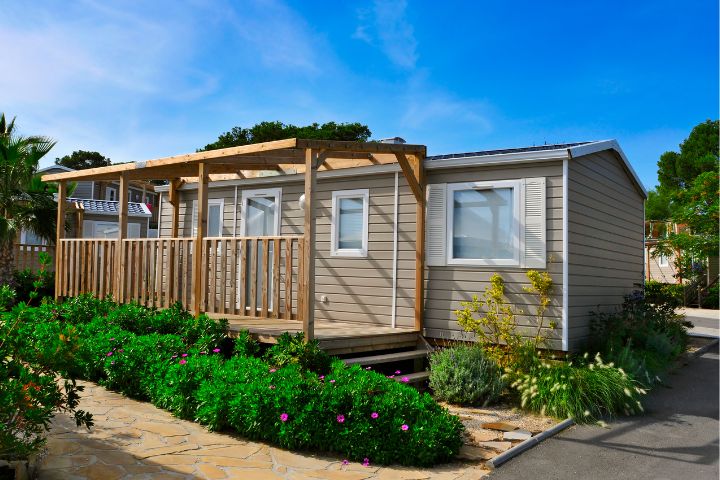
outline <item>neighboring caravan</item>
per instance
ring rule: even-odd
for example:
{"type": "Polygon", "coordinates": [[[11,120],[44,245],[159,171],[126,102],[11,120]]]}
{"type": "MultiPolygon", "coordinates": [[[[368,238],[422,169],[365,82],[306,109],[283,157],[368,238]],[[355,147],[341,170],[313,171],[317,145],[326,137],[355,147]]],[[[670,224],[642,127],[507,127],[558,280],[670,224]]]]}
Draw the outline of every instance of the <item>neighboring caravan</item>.
{"type": "Polygon", "coordinates": [[[550,272],[556,289],[547,316],[556,323],[550,347],[560,350],[577,350],[590,335],[590,311],[614,309],[643,281],[643,207],[646,192],[616,141],[587,142],[425,157],[425,146],[403,144],[399,138],[387,143],[361,143],[290,139],[97,169],[93,172],[49,175],[45,181],[68,181],[118,178],[129,179],[169,179],[171,185],[160,188],[159,240],[132,241],[123,236],[112,242],[61,239],[57,296],[70,296],[84,290],[163,307],[178,299],[191,309],[231,318],[231,329],[248,328],[262,340],[272,341],[281,331],[298,331],[338,345],[337,352],[355,352],[413,345],[419,334],[436,339],[471,339],[458,325],[454,313],[462,301],[484,291],[493,272],[505,278],[509,299],[522,313],[517,318],[521,327],[533,327],[536,299],[523,291],[530,268],[550,272]],[[88,249],[102,253],[89,269],[113,274],[95,276],[87,283],[63,266],[88,249]],[[110,286],[96,279],[109,278],[110,286]]]}

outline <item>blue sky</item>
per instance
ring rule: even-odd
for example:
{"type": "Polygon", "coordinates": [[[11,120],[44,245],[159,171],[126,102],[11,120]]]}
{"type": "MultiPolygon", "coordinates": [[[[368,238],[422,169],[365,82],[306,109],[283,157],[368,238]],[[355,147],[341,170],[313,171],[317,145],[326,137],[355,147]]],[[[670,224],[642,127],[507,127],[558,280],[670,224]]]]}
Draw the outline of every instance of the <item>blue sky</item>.
{"type": "Polygon", "coordinates": [[[23,133],[52,135],[59,142],[45,164],[76,149],[97,150],[117,161],[142,160],[192,151],[216,139],[221,132],[269,119],[298,124],[332,121],[366,123],[376,138],[400,135],[409,142],[426,144],[431,154],[616,137],[648,188],[656,184],[656,160],[663,151],[675,149],[696,123],[718,116],[718,4],[709,0],[664,1],[506,2],[364,2],[200,1],[58,1],[12,2],[0,2],[0,61],[5,67],[0,79],[0,110],[16,116],[23,133]]]}

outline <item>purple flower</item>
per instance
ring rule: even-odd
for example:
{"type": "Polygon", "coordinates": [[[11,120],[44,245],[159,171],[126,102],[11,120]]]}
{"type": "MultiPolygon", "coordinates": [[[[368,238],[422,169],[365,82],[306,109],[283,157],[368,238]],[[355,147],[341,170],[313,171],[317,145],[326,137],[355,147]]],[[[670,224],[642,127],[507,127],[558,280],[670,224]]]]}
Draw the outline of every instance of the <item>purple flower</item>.
{"type": "Polygon", "coordinates": [[[409,382],[409,378],[405,376],[403,377],[402,377],[401,381],[405,383],[408,383],[409,382]]]}
{"type": "Polygon", "coordinates": [[[393,373],[395,373],[395,375],[397,375],[401,374],[401,371],[399,370],[397,370],[393,373]]]}
{"type": "Polygon", "coordinates": [[[268,372],[273,373],[277,371],[277,369],[273,368],[272,368],[268,370],[270,371],[268,372]]]}
{"type": "Polygon", "coordinates": [[[202,351],[198,353],[202,354],[200,355],[204,355],[208,352],[202,351]]]}
{"type": "Polygon", "coordinates": [[[371,416],[372,419],[377,419],[379,416],[378,412],[372,412],[370,416],[371,416]]]}
{"type": "Polygon", "coordinates": [[[108,355],[108,357],[113,355],[113,354],[112,350],[110,353],[109,351],[106,355],[107,357],[108,355]]]}
{"type": "Polygon", "coordinates": [[[342,465],[348,465],[349,463],[350,462],[346,459],[345,458],[342,462],[342,465]]]}
{"type": "Polygon", "coordinates": [[[115,361],[111,361],[111,365],[114,365],[115,363],[115,361]]]}
{"type": "Polygon", "coordinates": [[[186,353],[184,353],[181,355],[183,358],[188,357],[188,354],[186,353]]]}
{"type": "Polygon", "coordinates": [[[389,378],[391,379],[395,377],[395,375],[390,375],[386,377],[389,378]]]}
{"type": "Polygon", "coordinates": [[[287,421],[289,417],[287,413],[282,413],[280,416],[280,420],[283,422],[285,422],[287,421]]]}
{"type": "Polygon", "coordinates": [[[178,355],[172,355],[171,359],[174,359],[178,357],[178,355]]]}
{"type": "Polygon", "coordinates": [[[369,467],[370,463],[370,462],[369,458],[366,457],[363,459],[362,466],[367,467],[369,467]]]}
{"type": "Polygon", "coordinates": [[[341,414],[338,414],[336,418],[338,423],[344,423],[345,419],[345,416],[341,414]]]}
{"type": "Polygon", "coordinates": [[[365,368],[367,369],[365,370],[370,370],[373,368],[369,366],[365,368]]]}
{"type": "Polygon", "coordinates": [[[337,381],[335,379],[331,379],[330,382],[330,383],[334,383],[337,381]]]}
{"type": "Polygon", "coordinates": [[[114,341],[116,339],[114,337],[109,339],[110,341],[114,341]]]}
{"type": "Polygon", "coordinates": [[[213,349],[214,354],[215,353],[219,353],[220,352],[220,348],[217,348],[213,349]]]}
{"type": "Polygon", "coordinates": [[[187,363],[187,361],[183,359],[182,358],[179,362],[179,364],[183,365],[187,363]]]}
{"type": "Polygon", "coordinates": [[[120,353],[124,352],[124,349],[121,349],[117,350],[118,353],[120,353]]]}
{"type": "Polygon", "coordinates": [[[320,375],[319,378],[320,380],[324,380],[325,376],[324,375],[320,375]]]}
{"type": "Polygon", "coordinates": [[[405,431],[409,430],[409,426],[407,424],[403,424],[401,427],[402,432],[403,431],[405,431]]]}

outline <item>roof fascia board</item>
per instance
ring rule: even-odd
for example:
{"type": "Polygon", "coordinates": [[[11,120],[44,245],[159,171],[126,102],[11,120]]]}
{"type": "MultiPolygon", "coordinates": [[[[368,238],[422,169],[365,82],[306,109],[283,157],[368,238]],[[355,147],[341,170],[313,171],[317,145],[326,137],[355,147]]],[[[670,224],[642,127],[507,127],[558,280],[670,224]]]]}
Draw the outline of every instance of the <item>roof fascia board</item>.
{"type": "Polygon", "coordinates": [[[489,155],[461,157],[449,159],[431,159],[425,161],[425,168],[430,169],[455,168],[462,167],[491,165],[513,163],[523,163],[539,161],[563,160],[568,158],[568,153],[566,149],[557,149],[532,152],[520,152],[489,155]]]}
{"type": "Polygon", "coordinates": [[[619,144],[616,140],[605,140],[591,143],[568,148],[568,152],[571,158],[574,158],[591,154],[607,150],[613,150],[620,156],[627,170],[630,174],[644,198],[647,198],[648,193],[642,182],[626,156],[619,144]]]}

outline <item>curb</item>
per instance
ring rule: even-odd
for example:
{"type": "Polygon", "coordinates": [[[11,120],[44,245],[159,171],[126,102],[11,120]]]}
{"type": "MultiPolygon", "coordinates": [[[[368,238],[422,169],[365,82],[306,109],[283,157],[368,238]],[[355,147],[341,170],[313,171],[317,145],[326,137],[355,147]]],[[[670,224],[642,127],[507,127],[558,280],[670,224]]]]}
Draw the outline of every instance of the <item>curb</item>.
{"type": "Polygon", "coordinates": [[[571,426],[576,422],[569,418],[546,430],[520,443],[499,455],[487,461],[486,465],[491,468],[496,468],[504,463],[545,440],[557,434],[571,426]]]}
{"type": "MultiPolygon", "coordinates": [[[[713,341],[701,347],[697,350],[689,354],[688,355],[688,359],[693,359],[698,357],[717,345],[720,341],[716,336],[713,341]]],[[[697,336],[701,338],[713,338],[711,337],[696,335],[690,335],[693,336],[697,336]]]]}

